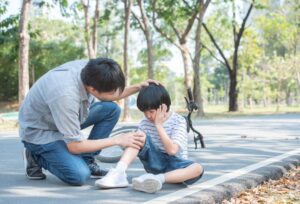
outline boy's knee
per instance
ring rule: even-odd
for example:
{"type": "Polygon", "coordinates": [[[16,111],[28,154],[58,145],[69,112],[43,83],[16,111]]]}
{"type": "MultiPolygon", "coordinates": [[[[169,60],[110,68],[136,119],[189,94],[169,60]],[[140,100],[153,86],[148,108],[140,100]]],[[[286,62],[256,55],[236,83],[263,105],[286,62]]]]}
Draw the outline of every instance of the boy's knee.
{"type": "Polygon", "coordinates": [[[76,186],[81,186],[85,184],[90,177],[90,170],[87,168],[81,168],[81,169],[76,171],[76,172],[71,173],[66,179],[65,182],[71,185],[76,186]]]}
{"type": "Polygon", "coordinates": [[[198,176],[202,175],[204,170],[201,164],[197,163],[195,163],[196,171],[198,176]]]}

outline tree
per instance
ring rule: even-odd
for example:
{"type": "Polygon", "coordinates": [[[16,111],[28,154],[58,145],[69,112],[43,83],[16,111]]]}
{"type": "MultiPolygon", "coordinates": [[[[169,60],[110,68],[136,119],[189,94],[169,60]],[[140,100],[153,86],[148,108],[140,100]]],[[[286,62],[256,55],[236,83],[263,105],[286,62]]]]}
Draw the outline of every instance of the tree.
{"type": "Polygon", "coordinates": [[[231,0],[232,6],[232,23],[233,39],[234,47],[232,55],[232,62],[230,63],[228,58],[226,58],[224,52],[221,48],[217,42],[215,38],[208,28],[205,23],[202,24],[211,41],[217,50],[218,50],[219,54],[223,60],[224,61],[222,61],[218,59],[222,64],[224,64],[227,69],[229,73],[230,80],[229,99],[229,111],[238,111],[238,91],[237,86],[238,66],[239,68],[238,60],[239,48],[243,34],[245,29],[246,23],[249,17],[251,12],[254,5],[254,0],[252,0],[244,18],[243,19],[240,27],[238,28],[238,24],[236,20],[236,11],[235,0],[231,0]]]}
{"type": "Polygon", "coordinates": [[[201,43],[201,38],[202,28],[203,18],[209,4],[210,4],[210,0],[206,0],[206,3],[202,0],[200,1],[201,7],[200,12],[199,12],[197,20],[198,20],[197,25],[195,37],[195,48],[193,60],[194,80],[193,93],[195,102],[199,105],[198,106],[197,116],[204,116],[203,101],[201,92],[200,73],[200,59],[202,46],[201,43]]]}
{"type": "MultiPolygon", "coordinates": [[[[124,40],[124,44],[123,63],[124,71],[126,86],[130,85],[129,84],[129,76],[128,57],[128,43],[130,24],[130,18],[131,10],[132,0],[124,0],[124,9],[125,15],[124,40]]],[[[124,100],[124,109],[123,120],[126,121],[130,119],[129,106],[129,99],[127,96],[124,100]]]]}
{"type": "Polygon", "coordinates": [[[1,18],[7,11],[7,1],[0,1],[0,74],[1,78],[0,85],[0,101],[8,101],[17,100],[18,96],[18,60],[17,62],[18,56],[19,44],[18,40],[19,32],[18,26],[19,22],[19,15],[9,16],[3,19],[1,18]]]}
{"type": "Polygon", "coordinates": [[[182,56],[184,68],[184,83],[186,88],[191,87],[191,82],[189,74],[190,66],[190,54],[187,42],[187,38],[191,30],[195,20],[197,16],[201,10],[201,5],[200,0],[197,0],[192,6],[187,6],[185,1],[178,1],[168,0],[162,1],[152,0],[152,20],[154,28],[166,39],[172,44],[180,50],[182,56]],[[175,40],[173,36],[175,36],[177,40],[175,40]]]}
{"type": "Polygon", "coordinates": [[[99,0],[96,0],[95,4],[95,8],[93,20],[93,25],[92,30],[91,32],[90,25],[90,18],[89,14],[90,2],[89,0],[81,0],[81,3],[83,7],[84,12],[85,24],[85,38],[87,45],[88,55],[90,59],[95,58],[96,58],[97,52],[97,42],[98,34],[97,36],[98,31],[98,27],[97,29],[99,17],[100,12],[99,5],[99,0]]]}
{"type": "Polygon", "coordinates": [[[148,78],[150,79],[154,79],[154,70],[153,43],[153,38],[148,17],[147,18],[146,11],[144,5],[144,0],[137,0],[139,8],[141,15],[141,17],[137,17],[139,16],[133,11],[132,12],[133,15],[138,22],[140,27],[142,30],[145,36],[147,44],[147,55],[148,73],[148,78]]]}
{"type": "Polygon", "coordinates": [[[21,104],[29,90],[29,71],[28,67],[29,57],[29,45],[30,37],[28,32],[29,16],[30,9],[31,5],[31,0],[23,0],[19,25],[20,30],[19,33],[20,40],[19,41],[19,104],[21,104]]]}

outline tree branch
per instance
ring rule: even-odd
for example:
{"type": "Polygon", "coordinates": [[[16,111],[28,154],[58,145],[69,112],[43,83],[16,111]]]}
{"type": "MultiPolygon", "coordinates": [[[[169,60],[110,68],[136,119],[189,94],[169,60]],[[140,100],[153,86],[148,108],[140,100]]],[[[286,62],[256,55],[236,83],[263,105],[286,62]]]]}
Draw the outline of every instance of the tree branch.
{"type": "Polygon", "coordinates": [[[204,44],[202,42],[202,47],[206,49],[212,57],[216,59],[218,61],[225,66],[227,65],[223,62],[223,61],[216,57],[214,53],[204,44]]]}
{"type": "Polygon", "coordinates": [[[139,25],[145,34],[145,28],[143,22],[141,20],[133,10],[131,10],[131,14],[132,13],[134,18],[137,20],[139,25]]]}
{"type": "Polygon", "coordinates": [[[152,10],[153,8],[152,15],[152,19],[154,28],[171,43],[177,47],[179,49],[181,49],[180,45],[173,40],[169,35],[164,32],[157,26],[156,21],[155,12],[156,14],[156,0],[153,0],[152,3],[152,10]]]}
{"type": "Polygon", "coordinates": [[[225,63],[225,65],[230,73],[232,72],[231,66],[230,66],[228,61],[223,52],[219,46],[211,33],[208,29],[205,23],[202,23],[203,26],[209,37],[216,48],[223,59],[225,63]]]}

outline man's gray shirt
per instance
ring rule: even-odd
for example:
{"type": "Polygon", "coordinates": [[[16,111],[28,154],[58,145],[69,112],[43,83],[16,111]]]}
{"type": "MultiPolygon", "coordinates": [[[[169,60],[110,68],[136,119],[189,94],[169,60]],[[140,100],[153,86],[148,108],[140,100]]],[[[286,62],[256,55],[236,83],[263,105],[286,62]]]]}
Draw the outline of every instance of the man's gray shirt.
{"type": "Polygon", "coordinates": [[[74,141],[79,141],[87,138],[82,134],[80,126],[86,119],[88,115],[88,109],[94,97],[88,94],[81,80],[80,75],[81,71],[88,62],[85,60],[78,60],[66,63],[51,70],[44,75],[33,85],[22,104],[19,113],[20,136],[23,141],[35,144],[44,144],[59,140],[63,140],[68,143],[74,141]]]}

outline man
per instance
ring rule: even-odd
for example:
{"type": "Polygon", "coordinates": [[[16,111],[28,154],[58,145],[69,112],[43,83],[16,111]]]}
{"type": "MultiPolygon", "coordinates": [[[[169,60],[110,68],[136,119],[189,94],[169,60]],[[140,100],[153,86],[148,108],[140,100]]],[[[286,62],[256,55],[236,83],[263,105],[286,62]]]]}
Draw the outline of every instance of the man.
{"type": "Polygon", "coordinates": [[[19,113],[20,136],[25,147],[26,176],[30,179],[45,179],[46,177],[41,168],[46,169],[64,182],[73,185],[83,185],[90,176],[99,177],[103,176],[107,173],[100,169],[96,163],[93,156],[99,153],[101,149],[115,145],[119,145],[125,147],[131,147],[139,149],[142,145],[143,137],[138,133],[124,134],[117,137],[108,137],[118,120],[120,113],[120,109],[116,104],[110,101],[118,100],[138,92],[143,86],[147,86],[151,80],[147,80],[141,84],[125,87],[125,79],[122,71],[119,65],[111,59],[101,58],[88,60],[77,60],[66,63],[51,70],[44,75],[33,85],[21,106],[19,113]],[[80,130],[86,128],[92,125],[94,125],[87,139],[80,130]],[[96,97],[101,102],[94,102],[96,97]]]}

